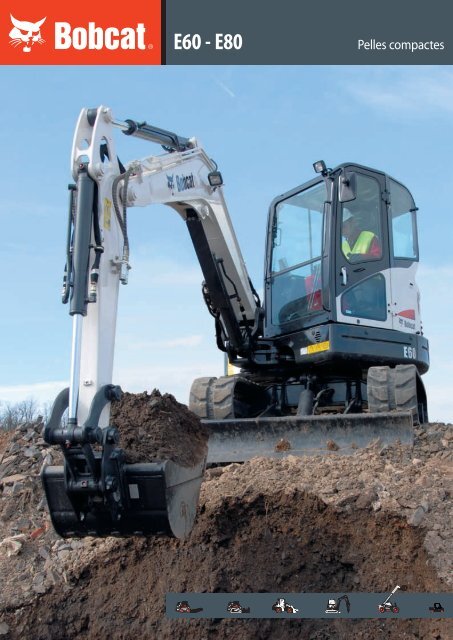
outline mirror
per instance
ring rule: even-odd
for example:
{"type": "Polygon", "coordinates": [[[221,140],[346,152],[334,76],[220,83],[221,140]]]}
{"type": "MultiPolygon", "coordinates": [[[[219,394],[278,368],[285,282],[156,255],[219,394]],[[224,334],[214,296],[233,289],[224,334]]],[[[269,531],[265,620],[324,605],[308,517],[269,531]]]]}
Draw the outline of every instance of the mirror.
{"type": "Polygon", "coordinates": [[[357,178],[356,173],[352,172],[347,173],[345,172],[340,175],[339,182],[339,201],[343,203],[351,201],[356,199],[357,193],[357,178]]]}

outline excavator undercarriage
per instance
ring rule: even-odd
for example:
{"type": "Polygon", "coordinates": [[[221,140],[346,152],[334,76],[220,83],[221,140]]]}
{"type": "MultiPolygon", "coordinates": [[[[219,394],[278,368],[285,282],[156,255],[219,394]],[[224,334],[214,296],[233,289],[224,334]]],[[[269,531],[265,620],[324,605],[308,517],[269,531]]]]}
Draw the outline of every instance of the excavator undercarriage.
{"type": "Polygon", "coordinates": [[[314,455],[322,453],[349,454],[357,449],[379,443],[383,446],[396,442],[413,445],[413,425],[427,421],[426,395],[415,365],[398,365],[393,369],[385,366],[368,368],[367,380],[315,379],[314,375],[302,381],[293,379],[278,382],[254,381],[252,376],[237,375],[218,378],[200,378],[194,381],[190,394],[189,407],[210,430],[208,460],[209,465],[244,461],[257,456],[278,458],[287,455],[314,455]]]}

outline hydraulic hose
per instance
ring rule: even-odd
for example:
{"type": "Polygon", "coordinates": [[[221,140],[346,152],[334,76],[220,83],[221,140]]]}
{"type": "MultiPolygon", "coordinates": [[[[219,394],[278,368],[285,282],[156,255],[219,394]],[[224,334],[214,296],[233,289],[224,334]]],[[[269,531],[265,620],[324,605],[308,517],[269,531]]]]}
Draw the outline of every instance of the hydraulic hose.
{"type": "Polygon", "coordinates": [[[122,232],[124,241],[123,260],[128,264],[129,258],[129,244],[127,228],[127,189],[130,175],[134,172],[134,169],[130,168],[124,172],[126,173],[121,174],[115,178],[112,188],[112,199],[116,216],[122,232]],[[121,211],[118,199],[118,189],[120,182],[123,182],[122,193],[122,211],[121,211]]]}
{"type": "Polygon", "coordinates": [[[67,230],[66,251],[66,262],[64,270],[62,296],[62,300],[63,304],[67,304],[69,300],[72,283],[72,258],[73,236],[74,220],[75,222],[76,192],[77,188],[75,184],[68,184],[69,196],[69,205],[67,230]]]}

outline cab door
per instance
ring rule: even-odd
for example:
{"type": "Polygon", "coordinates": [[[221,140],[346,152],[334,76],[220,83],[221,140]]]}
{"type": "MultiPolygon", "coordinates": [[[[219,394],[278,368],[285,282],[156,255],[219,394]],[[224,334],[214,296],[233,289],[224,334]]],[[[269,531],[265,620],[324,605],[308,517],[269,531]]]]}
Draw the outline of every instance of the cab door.
{"type": "Polygon", "coordinates": [[[384,328],[392,328],[389,241],[388,221],[386,213],[387,192],[384,174],[352,165],[344,168],[338,177],[337,192],[335,247],[336,264],[335,277],[336,313],[338,322],[384,328]],[[351,185],[350,191],[347,195],[341,187],[345,184],[351,185]]]}
{"type": "Polygon", "coordinates": [[[388,178],[388,191],[390,196],[389,217],[391,260],[392,307],[393,329],[408,333],[421,333],[422,329],[420,313],[420,295],[416,280],[416,275],[419,259],[416,214],[417,208],[411,194],[406,187],[392,178],[388,178]]]}

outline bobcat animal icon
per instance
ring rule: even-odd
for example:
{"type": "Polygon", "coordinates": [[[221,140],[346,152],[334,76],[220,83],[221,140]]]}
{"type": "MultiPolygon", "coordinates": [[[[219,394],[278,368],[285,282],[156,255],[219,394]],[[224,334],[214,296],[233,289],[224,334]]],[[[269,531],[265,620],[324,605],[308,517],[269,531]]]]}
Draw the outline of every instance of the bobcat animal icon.
{"type": "Polygon", "coordinates": [[[167,181],[167,185],[170,190],[173,190],[174,188],[174,174],[170,175],[166,174],[167,181]]]}
{"type": "Polygon", "coordinates": [[[40,28],[46,19],[46,16],[41,20],[34,23],[33,22],[17,20],[10,14],[11,21],[13,26],[9,34],[11,46],[16,47],[24,45],[22,51],[27,53],[31,52],[31,47],[37,43],[42,44],[46,41],[41,36],[40,28]]]}

